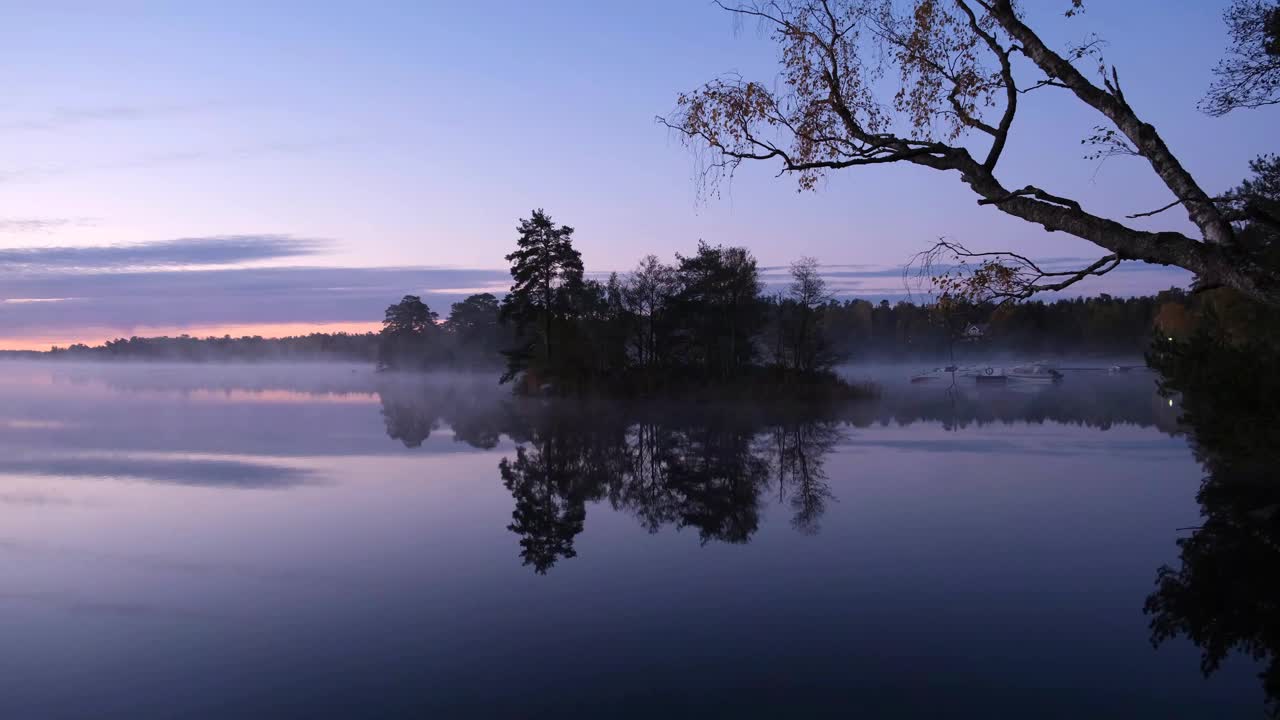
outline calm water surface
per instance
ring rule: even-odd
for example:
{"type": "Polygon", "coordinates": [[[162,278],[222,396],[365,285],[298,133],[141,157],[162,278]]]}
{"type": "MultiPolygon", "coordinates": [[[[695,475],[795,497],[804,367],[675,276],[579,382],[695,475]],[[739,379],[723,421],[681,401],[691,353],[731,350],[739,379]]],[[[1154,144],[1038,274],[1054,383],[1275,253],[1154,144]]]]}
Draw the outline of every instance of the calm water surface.
{"type": "Polygon", "coordinates": [[[1176,540],[1200,522],[1196,494],[1204,473],[1177,428],[1178,409],[1156,394],[1152,374],[1071,370],[1062,385],[1027,389],[918,386],[887,380],[883,398],[837,418],[724,408],[630,407],[514,402],[488,378],[387,379],[360,367],[79,366],[11,363],[0,372],[0,717],[480,717],[1260,717],[1264,703],[1255,663],[1235,657],[1206,680],[1197,647],[1182,639],[1153,648],[1143,605],[1160,566],[1178,559],[1176,540]]]}

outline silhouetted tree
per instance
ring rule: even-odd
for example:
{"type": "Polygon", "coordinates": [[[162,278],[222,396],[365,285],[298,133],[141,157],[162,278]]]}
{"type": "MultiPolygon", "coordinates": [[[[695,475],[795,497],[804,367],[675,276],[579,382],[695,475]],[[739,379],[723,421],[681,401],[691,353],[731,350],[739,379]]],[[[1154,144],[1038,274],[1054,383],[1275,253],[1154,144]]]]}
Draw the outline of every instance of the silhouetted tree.
{"type": "Polygon", "coordinates": [[[649,255],[642,259],[636,268],[625,280],[622,291],[623,306],[633,320],[630,328],[633,346],[639,366],[647,368],[661,364],[665,346],[668,341],[668,314],[678,289],[677,278],[674,268],[663,263],[655,255],[649,255]]]}
{"type": "MultiPolygon", "coordinates": [[[[1271,267],[1280,267],[1280,156],[1272,154],[1260,156],[1249,163],[1253,175],[1225,194],[1222,200],[1228,216],[1237,230],[1234,246],[1239,255],[1251,262],[1271,267]]],[[[1208,283],[1200,283],[1201,288],[1206,287],[1208,283]]]]}
{"type": "Polygon", "coordinates": [[[496,297],[489,293],[472,295],[451,306],[451,313],[444,327],[451,333],[459,355],[473,362],[487,363],[496,360],[509,343],[507,330],[500,320],[501,308],[496,297]]]}
{"type": "Polygon", "coordinates": [[[700,242],[696,253],[688,257],[677,255],[677,274],[680,290],[675,300],[677,319],[687,363],[704,366],[706,373],[724,378],[751,364],[757,353],[755,339],[764,322],[762,287],[755,258],[745,248],[713,246],[700,242]]]}
{"type": "MultiPolygon", "coordinates": [[[[746,161],[773,161],[798,178],[801,189],[816,189],[824,172],[897,162],[950,173],[976,194],[979,203],[1050,231],[1065,232],[1093,243],[1108,253],[1092,265],[1069,271],[1045,270],[1014,253],[990,253],[985,261],[1006,271],[988,275],[1006,297],[1025,298],[1045,289],[1060,289],[1115,268],[1124,259],[1186,268],[1208,283],[1225,285],[1270,306],[1280,305],[1280,271],[1242,259],[1230,248],[1235,232],[1221,208],[1164,141],[1157,129],[1134,110],[1122,88],[1118,72],[1100,61],[1097,41],[1059,53],[1028,23],[1025,13],[1011,0],[911,0],[903,4],[877,0],[782,0],[750,2],[725,8],[737,16],[766,26],[778,47],[782,68],[780,88],[734,78],[718,79],[679,97],[677,113],[663,121],[705,160],[700,177],[711,183],[730,176],[746,161]],[[1168,208],[1183,208],[1197,233],[1152,232],[1085,210],[1079,202],[1035,187],[1007,188],[997,172],[1020,105],[1037,97],[1026,93],[1044,87],[1060,88],[1104,121],[1089,140],[1097,156],[1119,154],[1143,157],[1175,200],[1168,208]],[[1102,70],[1097,83],[1076,65],[1082,61],[1102,70]]],[[[934,249],[954,257],[957,244],[949,243],[934,249]]]]}
{"type": "Polygon", "coordinates": [[[1207,95],[1199,104],[1202,110],[1212,115],[1223,115],[1238,108],[1255,108],[1280,103],[1280,3],[1270,0],[1234,0],[1223,15],[1232,41],[1227,55],[1214,70],[1215,79],[1207,95]]]}
{"type": "Polygon", "coordinates": [[[383,324],[383,331],[390,334],[413,335],[424,335],[435,329],[438,316],[417,296],[405,295],[399,303],[387,307],[383,324]]]}
{"type": "Polygon", "coordinates": [[[438,356],[439,348],[432,345],[441,331],[436,324],[438,316],[417,296],[405,295],[399,303],[389,306],[386,311],[379,343],[378,366],[384,369],[419,369],[429,366],[438,356]]]}
{"type": "Polygon", "coordinates": [[[811,257],[804,257],[792,263],[790,267],[791,283],[787,292],[795,311],[792,353],[795,369],[810,373],[828,364],[827,349],[821,326],[823,311],[831,297],[824,279],[821,275],[818,261],[811,257]]]}
{"type": "MultiPolygon", "coordinates": [[[[565,225],[557,226],[542,209],[536,209],[530,218],[521,220],[518,230],[517,250],[505,257],[511,264],[512,286],[502,305],[502,318],[514,321],[517,329],[526,339],[526,344],[535,345],[541,350],[535,361],[544,369],[555,368],[553,329],[569,309],[572,294],[579,290],[583,276],[583,267],[580,254],[572,245],[573,228],[565,225]],[[537,336],[531,340],[526,337],[533,330],[537,336]]],[[[527,351],[510,355],[513,362],[507,376],[512,377],[529,367],[531,358],[527,351]]]]}

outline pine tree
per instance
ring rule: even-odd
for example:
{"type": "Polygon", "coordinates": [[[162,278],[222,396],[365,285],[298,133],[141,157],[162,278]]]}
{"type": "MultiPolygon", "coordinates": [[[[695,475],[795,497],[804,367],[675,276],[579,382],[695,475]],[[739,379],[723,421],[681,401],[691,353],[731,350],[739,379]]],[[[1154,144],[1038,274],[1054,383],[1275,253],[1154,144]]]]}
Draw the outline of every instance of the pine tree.
{"type": "MultiPolygon", "coordinates": [[[[503,318],[513,320],[519,333],[524,336],[532,327],[541,335],[537,343],[541,348],[540,364],[553,368],[553,329],[558,319],[566,313],[572,293],[582,284],[583,266],[580,254],[572,245],[573,228],[565,225],[557,226],[544,210],[536,209],[531,218],[520,220],[518,249],[505,257],[511,264],[510,271],[514,282],[503,304],[503,318]]],[[[527,350],[509,355],[515,365],[509,369],[508,377],[526,368],[530,356],[527,350]]]]}

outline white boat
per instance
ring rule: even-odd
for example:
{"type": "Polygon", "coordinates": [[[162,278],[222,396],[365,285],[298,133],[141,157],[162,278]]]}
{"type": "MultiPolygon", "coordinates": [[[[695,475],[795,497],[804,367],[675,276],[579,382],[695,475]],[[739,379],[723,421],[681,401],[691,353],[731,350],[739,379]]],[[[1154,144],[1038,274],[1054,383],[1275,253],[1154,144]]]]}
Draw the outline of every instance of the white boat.
{"type": "Polygon", "coordinates": [[[970,366],[960,369],[959,375],[963,377],[971,379],[978,383],[1002,383],[1008,380],[1006,369],[1000,366],[993,366],[986,365],[982,366],[970,366]]]}
{"type": "Polygon", "coordinates": [[[1059,381],[1064,377],[1060,371],[1046,363],[1033,363],[1028,365],[1012,366],[1006,373],[1008,379],[1021,382],[1031,382],[1050,383],[1059,381]]]}
{"type": "Polygon", "coordinates": [[[988,366],[984,365],[972,366],[958,366],[954,365],[922,372],[912,376],[911,383],[918,383],[941,380],[962,380],[980,383],[1002,383],[1008,379],[1005,368],[998,366],[988,366]]]}

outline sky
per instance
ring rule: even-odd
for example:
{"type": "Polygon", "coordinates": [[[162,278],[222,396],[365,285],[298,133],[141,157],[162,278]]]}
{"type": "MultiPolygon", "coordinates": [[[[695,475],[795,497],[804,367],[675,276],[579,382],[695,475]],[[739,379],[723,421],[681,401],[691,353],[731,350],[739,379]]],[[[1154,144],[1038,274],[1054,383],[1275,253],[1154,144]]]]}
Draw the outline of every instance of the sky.
{"type": "MultiPolygon", "coordinates": [[[[385,307],[406,293],[419,294],[438,312],[471,291],[500,291],[509,284],[503,257],[514,245],[518,220],[537,207],[577,229],[575,243],[593,272],[626,271],[648,252],[669,258],[704,241],[750,247],[774,283],[799,255],[817,256],[840,295],[892,299],[904,294],[901,265],[943,235],[975,249],[1011,249],[1059,264],[1102,255],[1097,247],[981,208],[957,176],[915,167],[858,168],[830,176],[816,192],[802,192],[774,166],[744,166],[718,198],[703,198],[695,185],[696,161],[654,118],[672,112],[678,94],[731,71],[772,84],[777,78],[776,51],[769,39],[703,0],[493,2],[312,2],[301,3],[1,2],[0,125],[0,349],[24,349],[138,334],[290,334],[313,330],[372,330],[385,307]]],[[[1063,19],[1066,0],[1027,0],[1027,16],[1058,49],[1096,33],[1105,40],[1104,57],[1119,68],[1127,96],[1211,193],[1234,186],[1246,175],[1248,159],[1274,148],[1275,112],[1245,111],[1213,119],[1194,110],[1226,43],[1222,0],[1088,1],[1083,17],[1063,19]]],[[[1172,199],[1141,159],[1085,160],[1081,143],[1103,119],[1053,90],[1025,96],[999,175],[1008,188],[1036,184],[1112,218],[1155,208],[1172,199]]],[[[1132,264],[1075,292],[1144,293],[1188,282],[1183,272],[1132,264]]],[[[1189,230],[1185,217],[1171,212],[1136,223],[1143,228],[1189,230]]]]}

